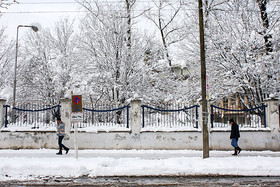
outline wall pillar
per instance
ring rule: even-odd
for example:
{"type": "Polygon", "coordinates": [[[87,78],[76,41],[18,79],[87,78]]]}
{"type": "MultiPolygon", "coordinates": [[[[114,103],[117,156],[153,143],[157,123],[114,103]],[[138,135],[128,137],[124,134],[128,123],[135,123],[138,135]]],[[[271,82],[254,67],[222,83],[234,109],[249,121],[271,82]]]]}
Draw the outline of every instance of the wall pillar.
{"type": "Polygon", "coordinates": [[[270,127],[272,131],[272,129],[274,129],[278,131],[279,131],[279,101],[275,99],[269,99],[265,101],[266,106],[267,104],[266,111],[266,119],[267,127],[270,127]]]}
{"type": "Polygon", "coordinates": [[[136,100],[132,100],[130,104],[130,120],[129,118],[131,130],[134,136],[135,135],[139,135],[141,130],[141,123],[142,125],[141,119],[142,121],[141,116],[142,118],[141,107],[142,101],[138,99],[134,99],[136,100]]]}
{"type": "Polygon", "coordinates": [[[3,106],[6,104],[6,100],[2,99],[0,99],[0,127],[1,129],[4,125],[5,119],[4,121],[5,115],[5,111],[3,106]]]}
{"type": "Polygon", "coordinates": [[[269,99],[265,101],[266,106],[267,104],[266,111],[266,124],[271,130],[271,137],[272,141],[277,141],[275,142],[271,142],[272,148],[272,149],[279,150],[280,150],[280,146],[279,141],[280,141],[279,128],[279,101],[275,99],[269,99]]]}
{"type": "Polygon", "coordinates": [[[71,124],[71,110],[72,112],[71,107],[72,109],[71,103],[71,99],[60,99],[61,103],[61,112],[60,110],[61,119],[65,124],[65,129],[66,133],[70,134],[71,124]]]}
{"type": "Polygon", "coordinates": [[[4,125],[5,121],[5,111],[3,106],[6,104],[6,100],[2,99],[0,99],[0,127],[1,129],[4,125]]]}

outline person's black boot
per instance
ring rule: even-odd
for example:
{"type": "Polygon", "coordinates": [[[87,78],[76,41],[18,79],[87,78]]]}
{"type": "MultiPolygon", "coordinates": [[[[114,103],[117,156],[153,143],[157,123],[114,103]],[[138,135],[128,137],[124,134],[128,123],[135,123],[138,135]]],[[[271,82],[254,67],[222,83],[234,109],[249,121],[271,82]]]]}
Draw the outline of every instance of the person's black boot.
{"type": "Polygon", "coordinates": [[[69,148],[64,149],[66,150],[66,154],[65,152],[66,155],[69,151],[69,148]]]}
{"type": "Polygon", "coordinates": [[[234,151],[235,151],[232,155],[236,156],[237,154],[237,148],[235,148],[234,151]]]}
{"type": "Polygon", "coordinates": [[[242,149],[239,147],[237,147],[238,153],[239,154],[240,153],[242,149]]]}
{"type": "Polygon", "coordinates": [[[56,155],[62,155],[62,152],[60,150],[57,154],[56,152],[56,155]]]}

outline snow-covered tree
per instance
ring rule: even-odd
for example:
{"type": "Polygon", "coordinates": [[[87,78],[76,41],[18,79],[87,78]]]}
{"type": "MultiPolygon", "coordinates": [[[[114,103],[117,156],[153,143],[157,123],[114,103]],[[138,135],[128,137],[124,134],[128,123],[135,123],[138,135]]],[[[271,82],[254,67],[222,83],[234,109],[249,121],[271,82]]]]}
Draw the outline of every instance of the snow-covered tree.
{"type": "MultiPolygon", "coordinates": [[[[208,83],[210,87],[210,98],[215,101],[224,98],[230,97],[234,93],[238,93],[242,102],[249,108],[261,104],[270,94],[279,97],[279,84],[275,83],[279,81],[279,6],[273,1],[256,1],[252,0],[240,1],[216,0],[209,0],[204,2],[205,19],[207,67],[208,83]]],[[[186,25],[193,25],[193,28],[185,31],[187,36],[186,40],[180,41],[180,56],[188,61],[192,68],[190,78],[188,79],[192,89],[188,91],[188,95],[196,99],[200,97],[200,78],[199,45],[197,4],[187,3],[184,8],[186,25]]]]}
{"type": "MultiPolygon", "coordinates": [[[[0,93],[1,97],[6,99],[8,100],[11,98],[12,92],[13,69],[14,55],[14,51],[12,42],[7,40],[7,37],[4,33],[6,28],[0,27],[0,93]]],[[[9,0],[0,0],[0,20],[2,15],[2,12],[7,9],[15,1],[9,0]]]]}
{"type": "Polygon", "coordinates": [[[26,44],[24,49],[20,55],[19,62],[19,77],[22,77],[19,81],[19,92],[21,100],[27,100],[34,99],[47,101],[52,103],[57,102],[60,98],[64,98],[66,94],[70,95],[70,86],[72,83],[72,68],[75,61],[75,56],[73,40],[73,22],[68,19],[64,19],[57,22],[53,30],[46,29],[41,31],[38,33],[31,32],[26,36],[24,44],[26,44]]]}
{"type": "MultiPolygon", "coordinates": [[[[4,10],[8,8],[12,3],[16,3],[16,1],[12,0],[0,0],[0,14],[2,11],[3,10],[4,10]]],[[[1,14],[0,15],[1,18],[1,14]]]]}
{"type": "Polygon", "coordinates": [[[184,39],[185,37],[185,32],[181,32],[185,27],[185,26],[182,21],[183,19],[180,15],[183,8],[183,1],[180,0],[176,1],[162,0],[156,1],[158,0],[152,0],[152,5],[150,9],[146,12],[146,16],[156,27],[159,32],[161,41],[162,43],[166,58],[170,67],[172,67],[172,59],[170,49],[171,45],[176,43],[184,39]]]}
{"type": "Polygon", "coordinates": [[[7,41],[6,37],[4,34],[5,29],[1,27],[0,32],[0,94],[3,98],[8,99],[11,97],[12,93],[12,82],[13,78],[14,58],[14,52],[12,43],[7,41]]]}
{"type": "Polygon", "coordinates": [[[273,2],[269,3],[264,3],[264,1],[255,1],[251,0],[241,1],[228,1],[224,2],[212,0],[212,4],[216,6],[210,7],[209,14],[207,18],[207,34],[206,38],[207,44],[207,59],[208,73],[211,86],[211,94],[214,98],[228,96],[236,92],[240,94],[240,98],[243,104],[249,108],[261,104],[265,98],[272,94],[279,97],[280,86],[275,82],[279,82],[279,72],[280,68],[277,56],[278,51],[276,46],[274,47],[279,39],[279,28],[280,30],[279,17],[279,9],[273,2]],[[263,15],[265,10],[268,11],[266,19],[263,15]],[[245,102],[244,98],[249,98],[245,102]],[[273,24],[267,24],[271,22],[273,24]]]}
{"type": "Polygon", "coordinates": [[[123,103],[129,98],[133,96],[132,94],[137,90],[137,86],[142,81],[141,74],[142,76],[141,60],[143,57],[143,50],[141,42],[141,39],[131,38],[131,46],[127,44],[127,20],[125,19],[125,12],[113,10],[115,9],[109,5],[100,7],[97,2],[94,5],[90,3],[85,2],[84,6],[89,12],[86,18],[82,20],[80,42],[81,51],[84,53],[82,61],[88,62],[83,67],[86,71],[84,75],[87,76],[87,86],[89,90],[89,96],[96,98],[102,97],[108,101],[113,101],[123,103]],[[127,58],[131,52],[134,55],[129,58],[127,58]]]}
{"type": "Polygon", "coordinates": [[[125,103],[131,98],[137,95],[150,101],[166,100],[170,94],[176,97],[173,93],[179,92],[178,79],[174,80],[174,74],[168,71],[168,63],[162,59],[163,50],[160,49],[152,37],[142,35],[135,30],[128,32],[127,13],[121,6],[109,4],[100,6],[97,1],[92,2],[88,1],[84,1],[83,5],[88,11],[87,16],[82,20],[80,42],[79,47],[83,58],[79,61],[86,62],[83,67],[87,82],[85,82],[88,92],[88,97],[95,100],[101,98],[105,101],[112,101],[120,103],[125,103]],[[131,37],[130,41],[127,39],[131,37]]]}

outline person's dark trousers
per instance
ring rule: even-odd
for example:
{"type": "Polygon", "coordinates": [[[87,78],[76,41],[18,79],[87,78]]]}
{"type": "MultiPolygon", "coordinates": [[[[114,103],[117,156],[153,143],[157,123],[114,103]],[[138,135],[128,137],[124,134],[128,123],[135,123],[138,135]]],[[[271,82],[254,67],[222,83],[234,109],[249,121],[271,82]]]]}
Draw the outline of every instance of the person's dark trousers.
{"type": "Polygon", "coordinates": [[[235,149],[235,151],[233,155],[236,155],[240,153],[242,149],[238,146],[238,139],[233,138],[232,137],[231,144],[235,149]]]}
{"type": "Polygon", "coordinates": [[[64,136],[58,136],[58,140],[59,150],[58,154],[62,154],[62,147],[65,151],[66,149],[66,155],[68,153],[69,149],[65,146],[62,144],[62,139],[63,141],[64,136]]]}

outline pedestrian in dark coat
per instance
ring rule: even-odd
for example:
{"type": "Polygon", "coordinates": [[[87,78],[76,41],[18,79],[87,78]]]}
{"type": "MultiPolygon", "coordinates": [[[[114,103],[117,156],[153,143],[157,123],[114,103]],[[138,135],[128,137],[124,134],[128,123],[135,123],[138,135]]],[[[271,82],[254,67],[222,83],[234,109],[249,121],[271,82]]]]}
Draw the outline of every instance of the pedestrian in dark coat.
{"type": "Polygon", "coordinates": [[[65,124],[62,122],[60,117],[58,117],[57,120],[57,134],[58,138],[59,152],[55,154],[60,155],[62,155],[62,148],[66,151],[66,155],[68,153],[69,149],[70,148],[67,148],[64,144],[63,146],[62,141],[65,135],[65,124]]]}
{"type": "Polygon", "coordinates": [[[233,155],[236,155],[240,153],[241,152],[241,148],[238,145],[238,140],[240,137],[239,127],[237,123],[233,121],[235,120],[231,119],[229,121],[231,125],[231,133],[230,137],[231,141],[231,145],[234,147],[234,151],[233,155]]]}

